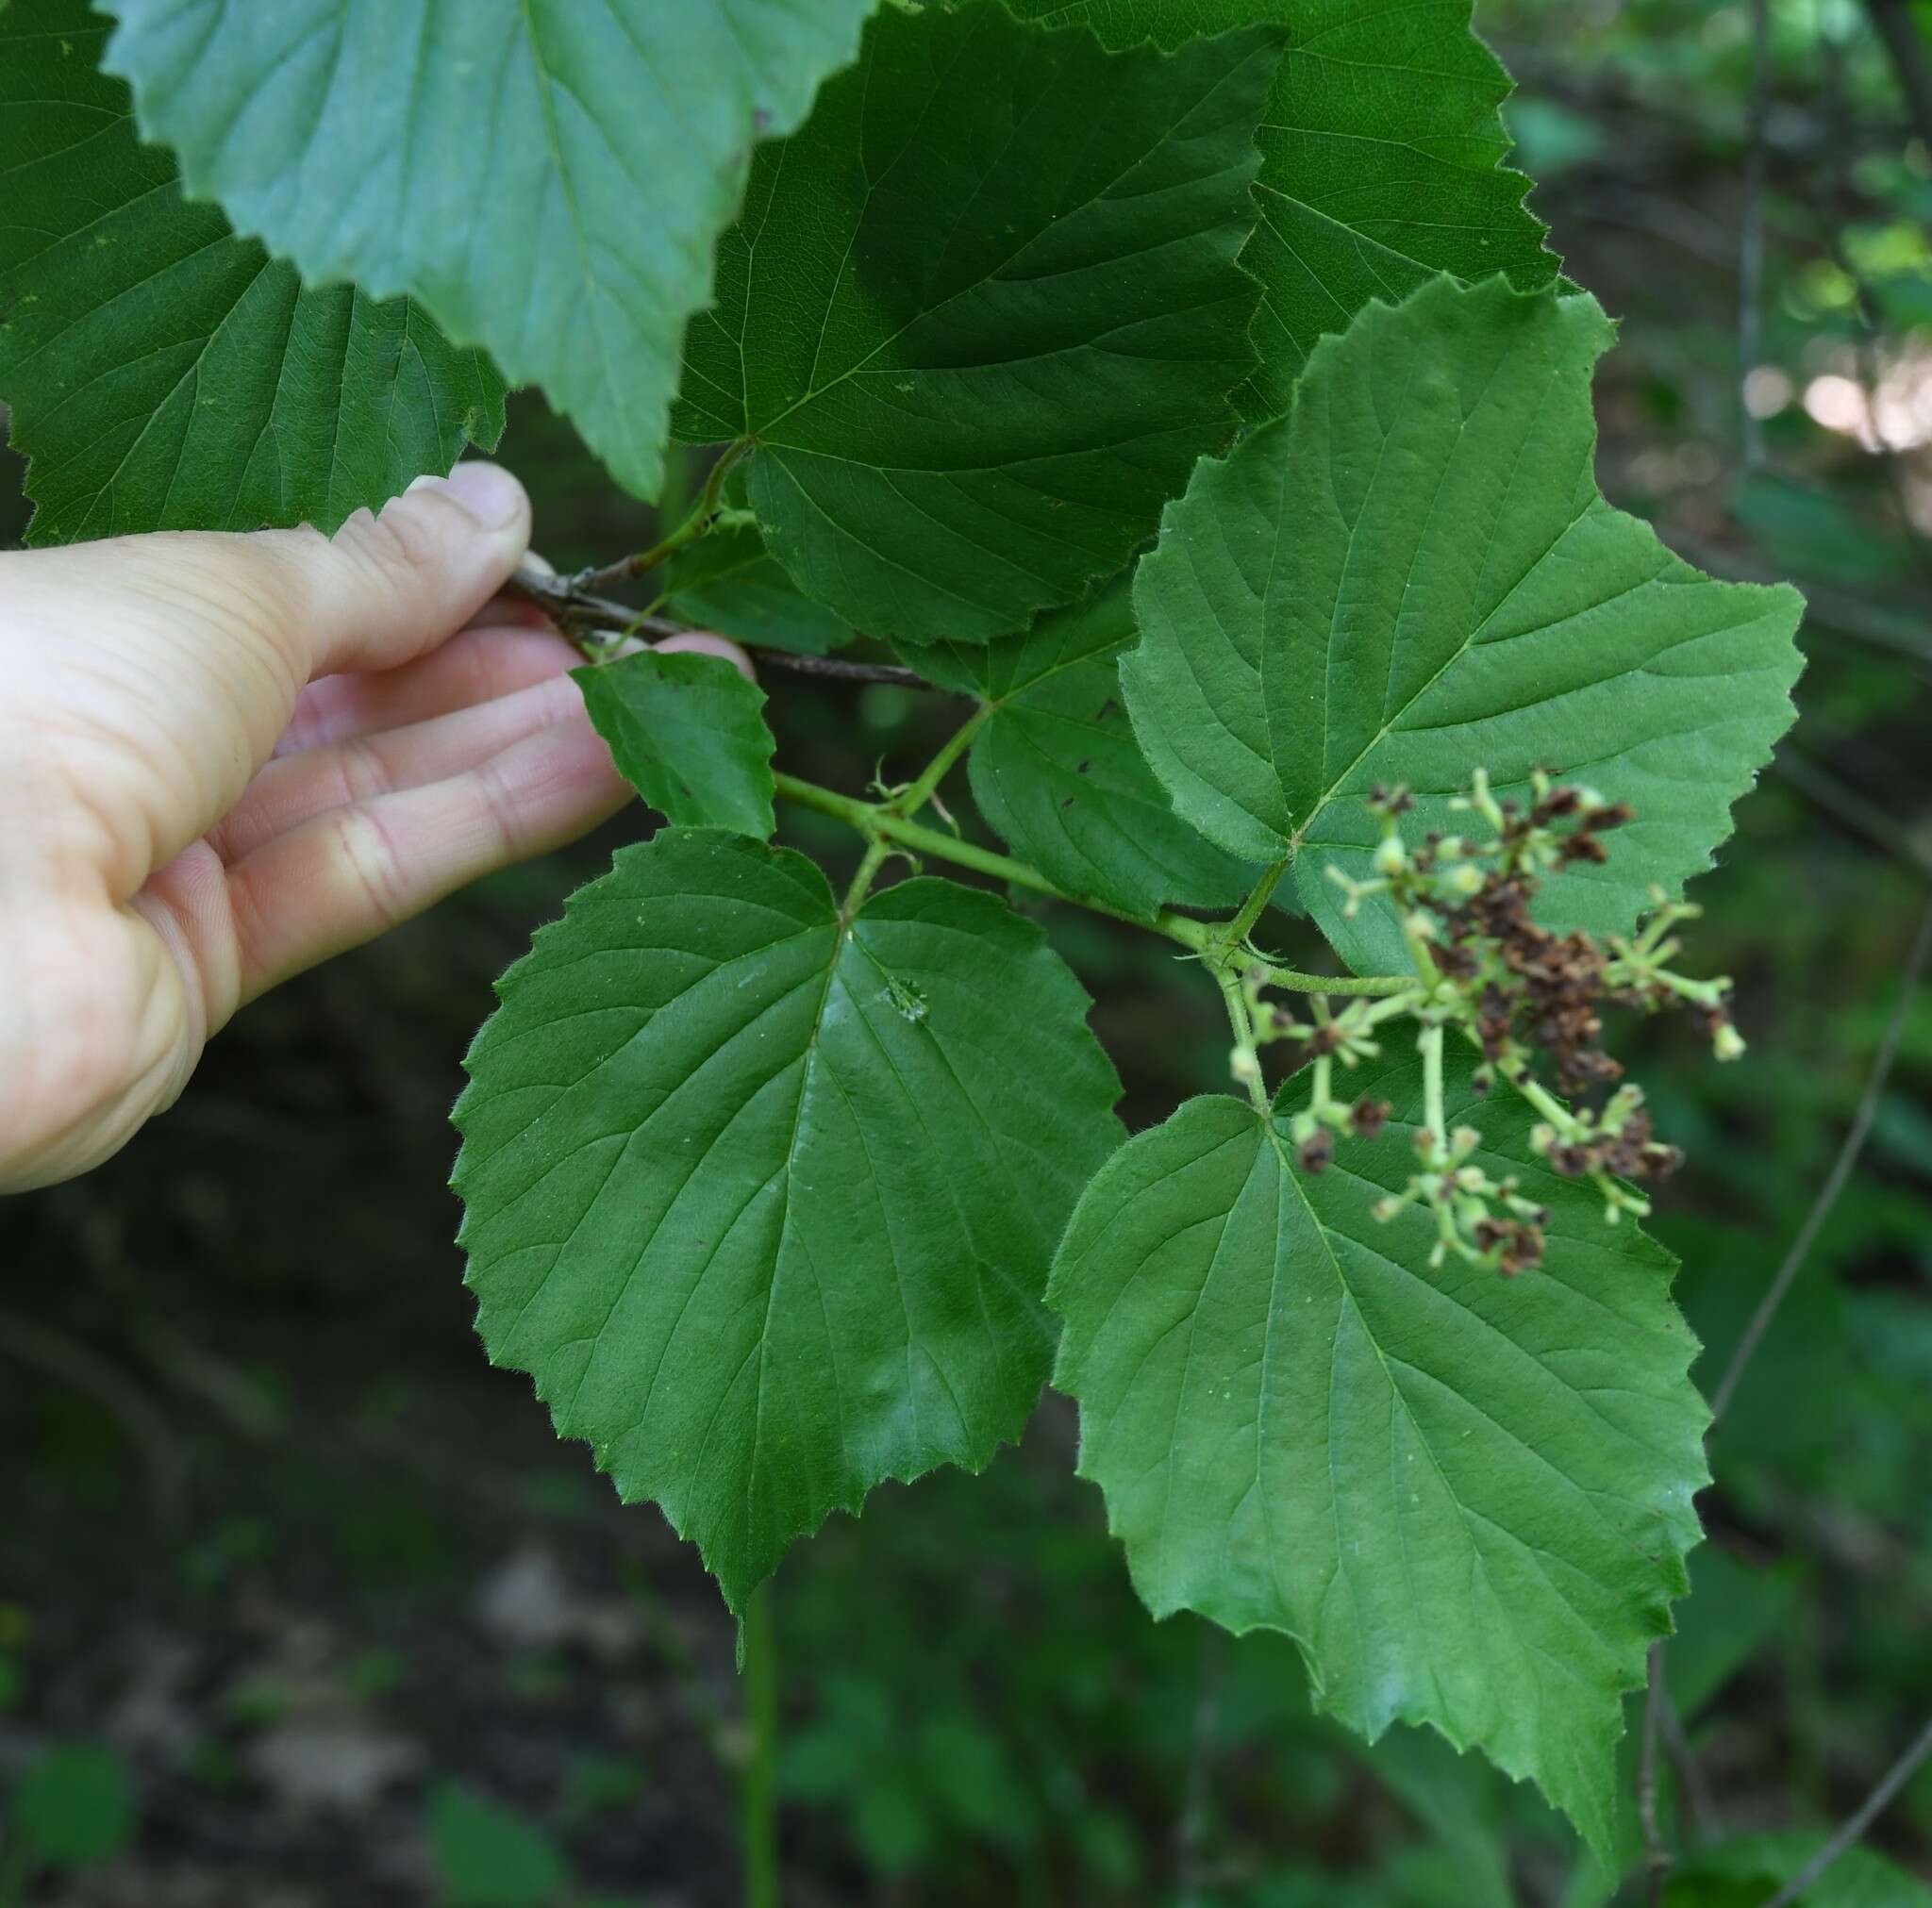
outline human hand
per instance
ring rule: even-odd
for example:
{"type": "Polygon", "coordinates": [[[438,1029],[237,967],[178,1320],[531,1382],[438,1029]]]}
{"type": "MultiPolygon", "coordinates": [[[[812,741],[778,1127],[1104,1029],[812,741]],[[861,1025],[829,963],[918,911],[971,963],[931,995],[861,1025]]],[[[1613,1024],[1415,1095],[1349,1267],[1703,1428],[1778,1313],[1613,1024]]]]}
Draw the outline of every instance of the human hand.
{"type": "MultiPolygon", "coordinates": [[[[359,512],[330,540],[312,531],[153,535],[0,556],[0,1192],[49,1183],[94,1166],[180,1094],[208,1039],[244,1004],[286,977],[367,939],[482,874],[576,838],[630,798],[565,674],[575,654],[528,606],[495,596],[527,548],[530,508],[520,485],[493,465],[468,464],[447,480],[424,480],[375,518],[359,512]]],[[[683,645],[743,656],[719,639],[691,638],[683,645]]]]}

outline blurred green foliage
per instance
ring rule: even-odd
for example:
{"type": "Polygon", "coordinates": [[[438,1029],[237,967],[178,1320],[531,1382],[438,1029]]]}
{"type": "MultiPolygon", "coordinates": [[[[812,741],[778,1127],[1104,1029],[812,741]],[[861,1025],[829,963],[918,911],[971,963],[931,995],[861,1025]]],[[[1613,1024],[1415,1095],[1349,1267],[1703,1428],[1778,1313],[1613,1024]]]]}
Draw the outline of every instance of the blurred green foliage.
{"type": "Polygon", "coordinates": [[[462,1784],[447,1781],[438,1785],[428,1799],[428,1830],[431,1850],[448,1908],[552,1908],[567,1884],[567,1867],[554,1841],[542,1831],[462,1784]]]}
{"type": "Polygon", "coordinates": [[[0,1901],[20,1900],[31,1877],[42,1871],[80,1871],[110,1861],[126,1848],[137,1827],[137,1801],[133,1773],[123,1756],[105,1745],[75,1741],[45,1748],[25,1767],[8,1801],[0,1848],[0,1901]]]}

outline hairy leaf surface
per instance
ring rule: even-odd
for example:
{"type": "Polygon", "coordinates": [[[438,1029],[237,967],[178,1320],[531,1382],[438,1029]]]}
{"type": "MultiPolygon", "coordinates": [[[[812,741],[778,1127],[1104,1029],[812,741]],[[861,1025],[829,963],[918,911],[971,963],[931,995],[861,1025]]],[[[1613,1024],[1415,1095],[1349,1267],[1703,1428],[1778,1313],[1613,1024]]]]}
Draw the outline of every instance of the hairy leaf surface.
{"type": "Polygon", "coordinates": [[[25,489],[38,504],[28,540],[39,543],[165,528],[244,528],[308,523],[331,532],[358,506],[377,507],[421,473],[447,472],[470,439],[491,448],[503,427],[504,385],[486,357],[452,346],[422,308],[405,298],[381,304],[348,287],[305,291],[293,269],[231,230],[217,208],[185,202],[171,156],[139,142],[125,86],[97,68],[108,24],[76,0],[16,0],[0,17],[0,392],[11,407],[11,441],[31,459],[25,489]]]}
{"type": "Polygon", "coordinates": [[[1385,1137],[1343,1142],[1330,1170],[1311,1177],[1292,1165],[1292,1143],[1236,1099],[1200,1098],[1118,1152],[1081,1200],[1054,1268],[1048,1299],[1067,1323],[1055,1381],[1082,1405],[1081,1472],[1101,1484],[1141,1595],[1158,1618],[1190,1607],[1238,1633],[1260,1626],[1287,1631],[1303,1648],[1321,1705],[1373,1738],[1394,1720],[1424,1723],[1540,1785],[1597,1846],[1609,1843],[1622,1693],[1643,1683],[1647,1645],[1669,1628],[1668,1602],[1687,1587],[1682,1554],[1698,1537],[1691,1496],[1707,1480],[1700,1441],[1708,1415],[1686,1374],[1696,1345],[1668,1296],[1672,1260],[1635,1229],[1609,1230],[1594,1194],[1551,1173],[1529,1147],[1530,1109],[1509,1093],[1478,1100],[1467,1060],[1451,1062],[1449,1108],[1486,1134],[1480,1159],[1495,1176],[1513,1171],[1552,1212],[1546,1267],[1512,1281],[1457,1260],[1430,1270],[1433,1221],[1413,1208],[1385,1226],[1371,1215],[1375,1199],[1406,1183],[1422,1110],[1421,1070],[1411,1056],[1349,1084],[1394,1104],[1385,1137]]]}
{"type": "Polygon", "coordinates": [[[1501,272],[1524,290],[1553,281],[1560,264],[1544,247],[1545,226],[1524,205],[1530,180],[1501,163],[1511,146],[1498,109],[1512,87],[1507,74],[1471,28],[1472,0],[1017,0],[1018,10],[1055,25],[1085,21],[1114,47],[1151,38],[1162,45],[1257,19],[1279,22],[1290,37],[1257,136],[1263,160],[1254,188],[1261,218],[1241,260],[1264,289],[1253,333],[1262,362],[1241,397],[1243,410],[1257,423],[1287,410],[1295,380],[1320,336],[1341,329],[1370,299],[1397,300],[1440,272],[1470,281],[1501,272]]]}
{"type": "Polygon", "coordinates": [[[761,713],[766,698],[729,660],[704,654],[644,652],[574,672],[594,725],[609,744],[618,768],[648,804],[675,823],[720,826],[764,840],[774,830],[774,739],[761,713]]]}
{"type": "Polygon", "coordinates": [[[1407,966],[1393,915],[1377,902],[1349,921],[1326,866],[1367,879],[1376,826],[1359,799],[1377,783],[1407,783],[1419,796],[1415,830],[1467,827],[1446,805],[1480,765],[1507,793],[1538,768],[1585,780],[1638,809],[1603,867],[1581,864],[1547,883],[1539,916],[1558,929],[1627,930],[1656,884],[1676,894],[1730,832],[1730,813],[1790,721],[1801,600],[1792,589],[1712,581],[1673,555],[1646,524],[1609,506],[1594,486],[1591,370],[1613,331],[1593,299],[1518,294],[1499,280],[1468,290],[1440,278],[1398,308],[1374,304],[1313,355],[1291,416],[1260,429],[1224,461],[1203,465],[1136,577],[1142,644],[1123,668],[1136,728],[1183,815],[1232,851],[1258,858],[1293,853],[1302,898],[1345,960],[1361,971],[1407,966]]]}
{"type": "Polygon", "coordinates": [[[222,0],[111,0],[121,23],[108,58],[133,83],[143,130],[177,148],[191,193],[219,200],[241,230],[260,236],[310,281],[352,281],[374,293],[416,295],[457,339],[487,346],[515,382],[541,382],[622,483],[641,496],[656,495],[686,321],[708,300],[715,239],[737,212],[755,139],[789,132],[807,116],[821,78],[851,59],[870,0],[286,0],[240,8],[222,0]]]}
{"type": "Polygon", "coordinates": [[[1066,892],[1098,899],[1144,920],[1165,904],[1221,906],[1238,902],[1257,871],[1223,852],[1178,817],[1137,743],[1121,697],[1116,655],[1134,635],[1130,596],[1124,578],[1070,607],[1043,614],[1029,632],[985,645],[943,644],[911,650],[908,658],[932,679],[982,697],[993,708],[970,750],[969,770],[974,797],[984,819],[1018,854],[1066,892]]]}
{"type": "Polygon", "coordinates": [[[888,1477],[910,1478],[945,1462],[978,1468],[1025,1424],[1051,1360],[1051,1332],[1039,1303],[1049,1258],[1080,1187],[1118,1139],[1116,1075],[1085,1026],[1086,995],[1037,930],[987,893],[924,877],[886,889],[845,923],[822,873],[801,856],[712,831],[666,830],[579,892],[501,983],[502,1006],[477,1036],[456,1120],[465,1137],[456,1172],[481,1331],[493,1361],[531,1371],[562,1435],[587,1438],[626,1501],[651,1497],[701,1550],[734,1610],[798,1537],[888,1477]]]}
{"type": "Polygon", "coordinates": [[[1201,454],[1225,442],[1236,418],[1225,394],[1253,369],[1246,331],[1258,290],[1233,260],[1253,222],[1254,131],[1282,40],[1258,28],[1180,47],[1108,54],[1088,31],[1050,32],[1018,24],[993,0],[955,9],[885,10],[868,26],[858,65],[828,83],[807,127],[758,155],[742,220],[721,244],[717,307],[692,323],[675,430],[691,440],[755,439],[746,489],[773,551],[804,589],[870,634],[924,641],[1008,634],[1122,565],[1201,454]]]}

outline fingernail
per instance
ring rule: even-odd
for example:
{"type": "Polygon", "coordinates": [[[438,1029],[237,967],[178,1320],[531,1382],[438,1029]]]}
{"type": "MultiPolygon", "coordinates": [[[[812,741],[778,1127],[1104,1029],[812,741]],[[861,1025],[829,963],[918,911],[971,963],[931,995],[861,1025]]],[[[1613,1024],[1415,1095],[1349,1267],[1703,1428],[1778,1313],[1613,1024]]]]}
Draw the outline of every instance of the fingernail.
{"type": "Polygon", "coordinates": [[[457,465],[447,478],[419,477],[410,489],[439,488],[487,530],[500,529],[516,520],[525,507],[525,490],[517,479],[500,466],[485,462],[467,462],[457,465]]]}

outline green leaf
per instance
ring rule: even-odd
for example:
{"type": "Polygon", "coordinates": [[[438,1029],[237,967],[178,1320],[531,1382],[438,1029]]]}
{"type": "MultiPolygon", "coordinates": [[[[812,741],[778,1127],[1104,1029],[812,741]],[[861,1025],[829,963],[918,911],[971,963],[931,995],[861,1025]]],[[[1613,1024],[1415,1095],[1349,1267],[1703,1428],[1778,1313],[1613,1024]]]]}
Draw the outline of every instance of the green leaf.
{"type": "Polygon", "coordinates": [[[1449,1068],[1449,1107],[1485,1131],[1484,1167],[1518,1176],[1551,1210],[1546,1267],[1512,1281],[1458,1260],[1429,1270],[1432,1220],[1412,1208],[1386,1225],[1372,1217],[1376,1198],[1406,1184],[1422,1111],[1421,1070],[1411,1056],[1351,1077],[1350,1087],[1394,1103],[1384,1138],[1343,1141],[1334,1166],[1317,1177],[1298,1170],[1285,1132],[1229,1097],[1198,1099],[1114,1154],[1081,1200],[1053,1270],[1048,1302],[1066,1320],[1056,1384],[1081,1402],[1081,1473],[1100,1483],[1141,1596],[1158,1618],[1189,1607],[1238,1633],[1262,1626],[1290,1633],[1305,1653],[1320,1705],[1373,1739],[1395,1720],[1432,1725],[1459,1749],[1477,1746],[1512,1777],[1533,1779],[1597,1847],[1609,1844],[1622,1693],[1643,1683],[1647,1645],[1669,1629],[1668,1602],[1686,1586],[1683,1553],[1698,1537],[1691,1496],[1707,1480],[1700,1444],[1708,1415],[1686,1374],[1696,1345],[1667,1295],[1673,1261],[1638,1231],[1607,1227],[1595,1194],[1552,1174],[1530,1147],[1531,1110],[1507,1090],[1481,1102],[1462,1057],[1449,1068]]]}
{"type": "MultiPolygon", "coordinates": [[[[1815,1857],[1828,1833],[1827,1830],[1741,1835],[1686,1856],[1672,1877],[1664,1897],[1666,1908],[1759,1908],[1815,1857]]],[[[1838,1858],[1803,1895],[1803,1908],[1932,1908],[1932,1890],[1876,1851],[1853,1846],[1838,1858]]]]}
{"type": "Polygon", "coordinates": [[[377,507],[424,472],[446,473],[470,440],[491,448],[504,424],[502,379],[482,354],[453,348],[421,307],[405,299],[381,304],[348,287],[305,291],[293,269],[231,231],[217,208],[185,202],[169,154],[139,143],[125,87],[96,67],[108,25],[77,0],[17,0],[0,15],[0,190],[8,208],[0,229],[0,388],[11,408],[11,441],[31,459],[25,489],[39,506],[28,537],[36,544],[163,528],[246,529],[308,522],[331,532],[358,507],[377,507]]]}
{"type": "Polygon", "coordinates": [[[1080,1187],[1117,1140],[1117,1078],[1083,1021],[1088,998],[1036,928],[987,893],[924,877],[875,895],[846,923],[820,871],[800,856],[711,831],[666,830],[577,894],[499,986],[504,1004],[476,1037],[456,1119],[465,1137],[456,1173],[482,1336],[493,1360],[532,1373],[562,1435],[588,1438],[626,1502],[649,1496],[700,1550],[735,1610],[790,1544],[887,1477],[912,1478],[944,1462],[978,1468],[1025,1424],[1050,1361],[1051,1331],[1039,1302],[1051,1253],[1080,1187]]]}
{"type": "Polygon", "coordinates": [[[1257,137],[1262,157],[1255,190],[1261,218],[1241,261],[1264,289],[1252,334],[1263,361],[1240,402],[1257,423],[1286,411],[1302,367],[1322,335],[1341,329],[1371,299],[1398,300],[1440,272],[1472,281],[1503,272],[1521,289],[1535,289],[1555,279],[1560,262],[1544,248],[1545,226],[1523,204],[1531,181],[1501,164],[1511,144],[1498,110],[1513,83],[1471,27],[1472,0],[1016,0],[1016,11],[1055,24],[1087,22],[1113,47],[1151,37],[1163,45],[1257,19],[1279,22],[1291,36],[1257,137]]]}
{"type": "Polygon", "coordinates": [[[755,524],[747,523],[715,530],[674,556],[654,577],[661,595],[658,607],[685,623],[764,647],[817,655],[846,645],[856,634],[848,622],[800,592],[767,549],[755,524]]]}
{"type": "Polygon", "coordinates": [[[81,1869],[114,1859],[131,1841],[136,1822],[136,1800],[129,1768],[121,1754],[102,1745],[75,1743],[47,1749],[27,1767],[13,1792],[6,1817],[11,1835],[40,1864],[61,1869],[81,1869]]]}
{"type": "Polygon", "coordinates": [[[1257,290],[1233,259],[1252,223],[1253,131],[1281,43],[1278,31],[1258,28],[1181,47],[1108,55],[1087,31],[1050,33],[1018,25],[992,0],[953,9],[886,9],[868,26],[858,65],[827,84],[806,128],[757,156],[742,222],[722,241],[717,308],[693,322],[675,430],[693,441],[755,438],[746,490],[773,552],[806,592],[875,637],[980,641],[1011,631],[1121,567],[1200,455],[1225,443],[1236,419],[1225,395],[1254,366],[1245,333],[1257,290]]]}
{"type": "Polygon", "coordinates": [[[1257,871],[1221,851],[1177,816],[1135,739],[1121,696],[1116,655],[1135,636],[1130,597],[1124,576],[1068,608],[1044,613],[1029,632],[984,645],[942,644],[910,650],[907,659],[931,678],[979,696],[992,707],[974,742],[968,765],[974,797],[985,821],[1017,854],[1068,893],[1096,898],[1141,919],[1151,919],[1162,904],[1232,906],[1253,884],[1257,871]]]}
{"type": "Polygon", "coordinates": [[[737,211],[755,138],[789,132],[806,117],[823,76],[850,60],[872,0],[291,0],[236,8],[224,0],[111,0],[121,22],[108,58],[133,83],[143,131],[177,149],[190,193],[218,200],[242,231],[258,235],[312,282],[351,281],[376,294],[416,295],[454,337],[488,347],[515,382],[540,382],[628,489],[656,495],[684,330],[711,290],[713,243],[737,211]]]}
{"type": "Polygon", "coordinates": [[[611,662],[574,672],[594,725],[610,746],[618,767],[648,804],[675,823],[713,824],[764,840],[774,831],[774,740],[761,714],[766,698],[733,664],[717,655],[645,651],[611,662]]]}
{"type": "Polygon", "coordinates": [[[1648,526],[1606,504],[1593,480],[1591,370],[1613,331],[1593,299],[1517,294],[1499,279],[1467,290],[1440,278],[1398,308],[1374,304],[1312,357],[1291,415],[1257,432],[1224,461],[1203,465],[1137,575],[1136,606],[1144,640],[1123,670],[1137,731],[1182,814],[1231,851],[1256,859],[1292,854],[1302,898],[1339,953],[1360,971],[1407,966],[1393,914],[1378,902],[1349,921],[1327,865],[1367,879],[1377,826],[1359,799],[1377,783],[1407,783],[1418,794],[1417,831],[1460,825],[1447,803],[1480,764],[1504,793],[1523,788],[1534,768],[1584,779],[1638,809],[1604,867],[1582,864],[1547,883],[1541,915],[1557,930],[1625,931],[1658,886],[1676,895],[1730,831],[1730,812],[1790,721],[1801,600],[1792,589],[1712,581],[1671,554],[1648,526]]]}
{"type": "Polygon", "coordinates": [[[571,1877],[553,1839],[525,1819],[460,1784],[444,1781],[432,1789],[428,1803],[429,1843],[448,1908],[544,1908],[558,1900],[571,1877]]]}

